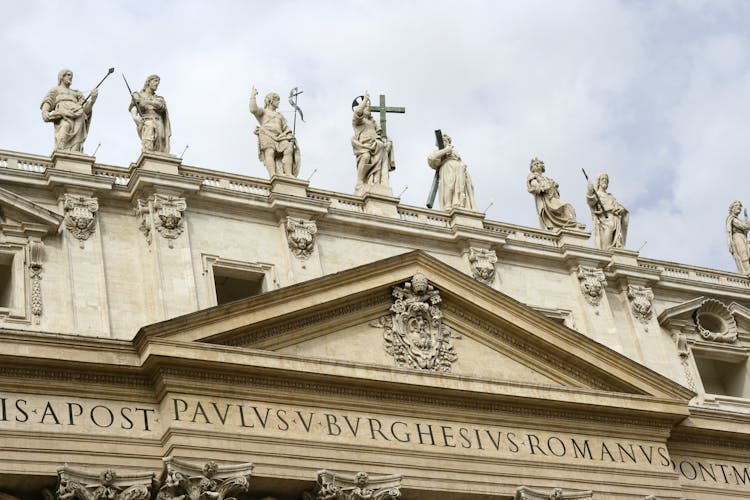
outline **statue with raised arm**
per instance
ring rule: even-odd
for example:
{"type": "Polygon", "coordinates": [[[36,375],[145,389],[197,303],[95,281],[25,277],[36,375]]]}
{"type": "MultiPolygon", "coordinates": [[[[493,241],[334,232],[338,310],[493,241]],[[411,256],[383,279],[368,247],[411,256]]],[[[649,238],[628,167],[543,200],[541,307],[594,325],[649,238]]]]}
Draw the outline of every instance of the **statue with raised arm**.
{"type": "Polygon", "coordinates": [[[476,210],[473,185],[466,166],[457,151],[453,148],[450,136],[446,134],[442,134],[444,146],[431,153],[427,159],[428,165],[439,172],[438,196],[441,210],[450,210],[454,208],[462,208],[470,210],[476,210]]]}
{"type": "Polygon", "coordinates": [[[46,122],[52,122],[54,126],[54,132],[55,150],[83,153],[83,145],[86,139],[91,120],[93,107],[98,95],[98,90],[94,88],[87,99],[80,91],[70,88],[74,73],[68,69],[63,69],[58,74],[58,85],[50,90],[41,102],[42,119],[46,122]]]}
{"type": "Polygon", "coordinates": [[[560,199],[558,183],[552,179],[544,176],[545,170],[544,162],[535,157],[530,164],[530,173],[527,177],[527,189],[534,197],[540,225],[543,229],[553,230],[561,228],[584,229],[585,225],[577,222],[574,207],[560,199]]]}
{"type": "Polygon", "coordinates": [[[614,248],[625,248],[629,219],[629,212],[614,196],[607,191],[609,183],[608,174],[602,173],[597,176],[596,187],[589,181],[586,200],[591,210],[593,221],[593,230],[596,249],[608,250],[614,248]]]}
{"type": "Polygon", "coordinates": [[[743,219],[739,218],[742,211],[742,205],[740,201],[733,201],[730,205],[729,210],[729,214],[726,219],[725,228],[729,250],[733,257],[737,265],[738,273],[750,275],[750,245],[748,241],[748,231],[750,231],[750,221],[747,216],[746,211],[743,219]]]}
{"type": "Polygon", "coordinates": [[[258,157],[268,170],[269,176],[280,175],[297,177],[301,163],[301,154],[295,138],[284,116],[277,111],[280,101],[279,95],[272,91],[265,96],[263,108],[259,108],[256,101],[257,93],[256,87],[252,87],[249,104],[249,110],[259,123],[254,132],[258,137],[258,157]]]}
{"type": "Polygon", "coordinates": [[[171,127],[166,103],[164,98],[156,94],[161,78],[157,75],[150,75],[146,79],[142,89],[132,93],[132,98],[128,109],[135,122],[142,146],[142,152],[152,152],[169,154],[170,150],[171,127]]]}
{"type": "Polygon", "coordinates": [[[369,93],[365,92],[361,100],[353,102],[353,114],[352,123],[354,134],[351,140],[353,150],[357,163],[357,179],[355,189],[355,194],[360,195],[369,190],[367,186],[378,185],[389,187],[389,172],[396,169],[393,157],[393,145],[391,140],[383,137],[380,123],[374,119],[371,113],[369,93]]]}

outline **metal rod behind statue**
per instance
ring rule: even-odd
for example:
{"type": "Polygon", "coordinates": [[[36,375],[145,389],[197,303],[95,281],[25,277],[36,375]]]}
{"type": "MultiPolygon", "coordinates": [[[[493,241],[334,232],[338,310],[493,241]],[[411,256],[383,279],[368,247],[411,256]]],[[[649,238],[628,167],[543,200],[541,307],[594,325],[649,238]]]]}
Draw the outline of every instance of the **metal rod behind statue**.
{"type": "MultiPolygon", "coordinates": [[[[608,213],[606,209],[605,209],[597,192],[596,189],[597,186],[594,186],[594,188],[593,193],[596,199],[598,205],[602,212],[606,219],[608,217],[608,213]]],[[[587,181],[590,183],[589,177],[588,176],[583,168],[581,169],[587,181]]]]}
{"type": "MultiPolygon", "coordinates": [[[[439,185],[439,174],[440,170],[438,167],[435,172],[431,188],[426,205],[430,210],[433,206],[439,185]]],[[[445,148],[443,136],[441,130],[437,129],[435,132],[436,141],[438,149],[440,150],[445,148]]]]}
{"type": "Polygon", "coordinates": [[[299,113],[301,119],[304,123],[304,118],[302,110],[298,107],[298,95],[304,92],[295,87],[290,91],[288,100],[293,109],[293,130],[292,153],[292,170],[294,170],[295,157],[296,143],[296,121],[297,113],[299,113]]]}
{"type": "Polygon", "coordinates": [[[115,67],[110,67],[112,68],[109,68],[107,73],[100,81],[95,87],[88,95],[81,104],[81,106],[85,105],[91,96],[94,90],[98,89],[101,85],[106,79],[107,77],[115,71],[115,67]]]}
{"type": "Polygon", "coordinates": [[[122,75],[126,85],[127,89],[130,94],[132,100],[135,105],[137,111],[140,116],[143,117],[143,114],[137,101],[135,98],[133,93],[130,87],[124,74],[124,72],[122,75]]]}

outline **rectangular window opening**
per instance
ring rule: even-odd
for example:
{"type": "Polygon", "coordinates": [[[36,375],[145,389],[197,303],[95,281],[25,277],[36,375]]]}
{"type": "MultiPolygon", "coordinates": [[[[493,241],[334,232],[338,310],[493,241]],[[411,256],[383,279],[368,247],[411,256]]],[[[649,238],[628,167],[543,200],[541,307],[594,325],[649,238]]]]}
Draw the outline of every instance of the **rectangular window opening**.
{"type": "Polygon", "coordinates": [[[695,355],[695,362],[705,390],[707,394],[711,394],[750,399],[750,373],[748,375],[747,358],[733,360],[717,359],[700,355],[695,355]]]}
{"type": "Polygon", "coordinates": [[[225,268],[218,266],[213,266],[213,272],[217,304],[219,305],[234,301],[251,297],[263,293],[264,289],[264,274],[250,271],[225,268]]]}
{"type": "Polygon", "coordinates": [[[13,308],[13,254],[0,253],[0,308],[13,308]]]}

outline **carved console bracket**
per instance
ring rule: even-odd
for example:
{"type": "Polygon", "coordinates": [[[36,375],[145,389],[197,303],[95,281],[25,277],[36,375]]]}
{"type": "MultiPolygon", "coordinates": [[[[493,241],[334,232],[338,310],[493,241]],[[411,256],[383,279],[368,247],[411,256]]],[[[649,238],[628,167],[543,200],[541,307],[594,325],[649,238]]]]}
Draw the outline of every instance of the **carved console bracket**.
{"type": "Polygon", "coordinates": [[[566,500],[579,499],[584,500],[589,499],[593,499],[593,492],[589,490],[585,491],[571,492],[565,492],[560,488],[555,488],[550,491],[546,491],[534,490],[523,485],[516,490],[515,500],[566,500]]]}
{"type": "Polygon", "coordinates": [[[489,250],[481,248],[470,247],[470,249],[468,258],[471,265],[473,277],[477,280],[486,284],[490,285],[494,282],[495,274],[495,265],[497,262],[496,252],[493,250],[489,250]]]}
{"type": "Polygon", "coordinates": [[[300,259],[304,260],[309,258],[314,250],[314,242],[317,231],[317,226],[314,220],[307,221],[289,216],[288,216],[285,224],[286,229],[288,245],[293,254],[300,259]]]}
{"type": "Polygon", "coordinates": [[[153,473],[135,474],[119,474],[110,468],[98,473],[93,473],[64,466],[58,469],[58,485],[54,498],[58,500],[147,500],[151,498],[151,493],[155,478],[153,473]]]}
{"type": "Polygon", "coordinates": [[[164,470],[162,475],[161,486],[155,500],[229,500],[235,495],[249,491],[249,482],[253,467],[253,463],[245,463],[233,465],[220,465],[213,461],[200,465],[177,459],[168,456],[164,461],[164,470]]]}
{"type": "Polygon", "coordinates": [[[401,496],[400,490],[402,475],[391,475],[371,476],[365,472],[360,472],[355,475],[340,474],[321,469],[318,473],[316,485],[310,490],[303,493],[302,500],[398,500],[401,496]]]}
{"type": "Polygon", "coordinates": [[[185,199],[169,195],[156,194],[147,200],[137,199],[134,212],[138,220],[138,228],[144,235],[149,245],[152,240],[152,229],[158,231],[167,241],[170,248],[174,246],[173,241],[180,236],[184,230],[183,214],[187,207],[185,199]]]}
{"type": "Polygon", "coordinates": [[[628,285],[627,295],[631,302],[631,309],[635,317],[644,324],[647,324],[653,315],[653,305],[654,295],[652,289],[646,286],[632,285],[628,285]]]}
{"type": "Polygon", "coordinates": [[[394,303],[390,308],[391,314],[381,317],[370,324],[374,327],[382,327],[384,331],[385,349],[394,359],[397,366],[440,372],[450,372],[452,363],[458,359],[452,340],[460,337],[442,322],[442,313],[437,305],[442,301],[438,291],[431,286],[425,276],[418,273],[402,287],[397,286],[393,288],[394,303]]]}
{"type": "Polygon", "coordinates": [[[84,242],[94,233],[96,225],[96,216],[99,206],[96,198],[79,195],[73,195],[66,193],[64,196],[63,207],[65,214],[64,222],[66,228],[79,242],[79,247],[84,249],[84,242]]]}
{"type": "Polygon", "coordinates": [[[604,287],[606,284],[606,280],[603,272],[601,269],[579,265],[577,275],[580,281],[580,287],[585,299],[593,306],[598,306],[604,295],[604,287]]]}

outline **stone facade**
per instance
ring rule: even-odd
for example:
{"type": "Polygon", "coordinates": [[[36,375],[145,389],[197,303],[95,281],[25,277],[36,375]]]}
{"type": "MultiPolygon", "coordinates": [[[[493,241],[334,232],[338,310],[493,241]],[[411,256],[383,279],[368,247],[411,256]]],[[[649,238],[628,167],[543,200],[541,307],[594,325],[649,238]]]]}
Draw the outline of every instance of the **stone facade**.
{"type": "Polygon", "coordinates": [[[642,258],[633,250],[592,250],[588,233],[576,228],[547,231],[487,220],[480,213],[458,209],[446,213],[402,205],[397,198],[369,192],[360,197],[314,189],[302,180],[279,175],[267,181],[182,165],[177,158],[144,154],[128,168],[99,165],[83,155],[47,157],[0,152],[0,263],[4,277],[0,319],[0,498],[76,497],[289,499],[294,498],[595,498],[740,498],[750,496],[750,281],[743,275],[642,258]]]}

